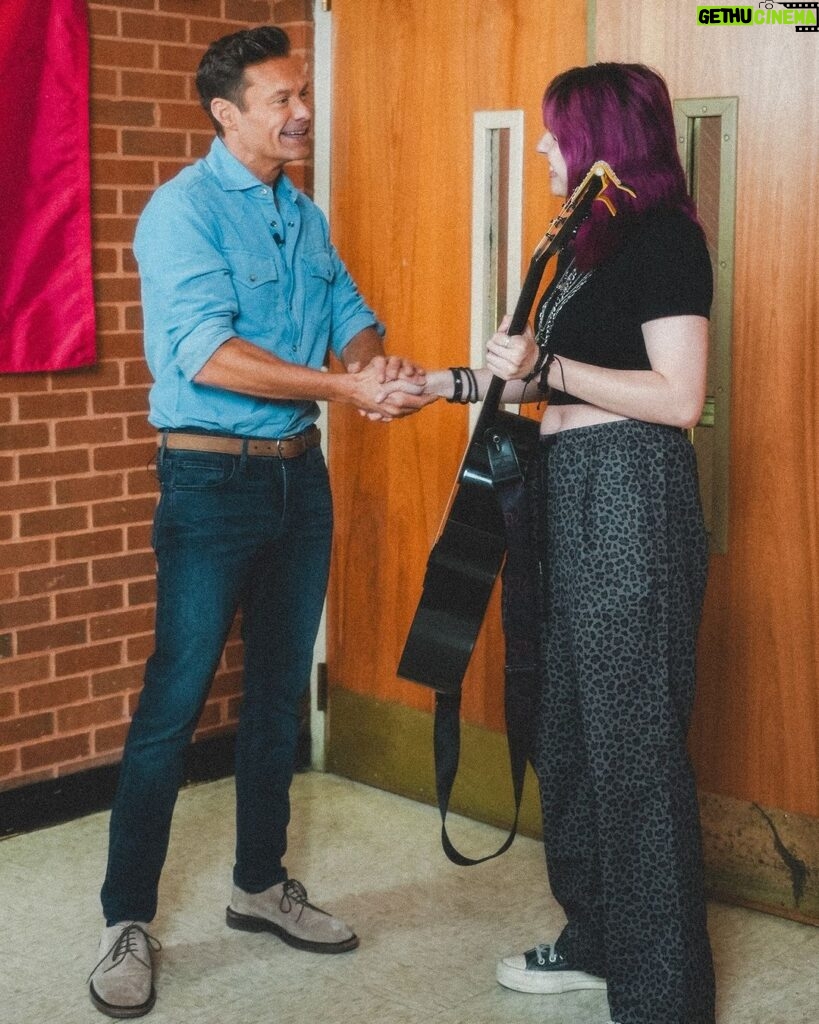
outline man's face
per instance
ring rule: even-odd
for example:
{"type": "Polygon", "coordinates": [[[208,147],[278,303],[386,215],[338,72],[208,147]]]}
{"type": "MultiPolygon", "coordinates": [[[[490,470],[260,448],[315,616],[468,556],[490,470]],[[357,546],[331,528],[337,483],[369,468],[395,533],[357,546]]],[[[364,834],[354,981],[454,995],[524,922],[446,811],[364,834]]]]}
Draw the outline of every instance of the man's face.
{"type": "Polygon", "coordinates": [[[273,182],[286,162],[307,158],[310,152],[309,130],[312,118],[307,67],[302,57],[290,56],[282,58],[273,58],[245,69],[246,86],[241,108],[225,99],[215,99],[212,104],[213,113],[224,127],[224,144],[251,172],[265,182],[273,182]]]}

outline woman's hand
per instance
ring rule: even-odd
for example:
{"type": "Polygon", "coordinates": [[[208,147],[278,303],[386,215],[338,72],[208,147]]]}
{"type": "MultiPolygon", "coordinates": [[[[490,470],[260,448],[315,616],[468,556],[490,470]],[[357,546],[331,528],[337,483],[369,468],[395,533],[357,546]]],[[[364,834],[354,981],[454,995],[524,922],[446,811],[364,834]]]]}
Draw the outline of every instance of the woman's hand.
{"type": "Polygon", "coordinates": [[[504,380],[522,379],[530,374],[536,365],[539,353],[532,329],[528,323],[522,335],[511,335],[505,334],[512,317],[506,316],[501,323],[498,331],[489,339],[487,346],[486,365],[494,375],[504,380]]]}

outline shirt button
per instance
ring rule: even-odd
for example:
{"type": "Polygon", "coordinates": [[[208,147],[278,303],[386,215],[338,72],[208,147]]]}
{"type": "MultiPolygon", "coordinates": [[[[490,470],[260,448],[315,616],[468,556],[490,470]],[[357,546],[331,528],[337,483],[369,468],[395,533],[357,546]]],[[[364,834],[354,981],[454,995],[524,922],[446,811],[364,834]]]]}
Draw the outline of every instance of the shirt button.
{"type": "Polygon", "coordinates": [[[251,282],[255,282],[257,280],[257,276],[253,274],[252,273],[249,277],[249,279],[251,282]]]}

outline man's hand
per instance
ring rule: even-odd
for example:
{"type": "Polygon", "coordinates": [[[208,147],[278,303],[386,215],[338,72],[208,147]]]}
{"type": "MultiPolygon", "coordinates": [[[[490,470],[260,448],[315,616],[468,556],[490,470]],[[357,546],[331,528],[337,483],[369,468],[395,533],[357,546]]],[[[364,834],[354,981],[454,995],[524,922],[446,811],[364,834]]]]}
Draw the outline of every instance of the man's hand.
{"type": "Polygon", "coordinates": [[[424,370],[408,359],[398,356],[375,355],[363,369],[358,361],[348,364],[347,371],[356,378],[356,387],[352,400],[358,407],[360,415],[375,421],[387,421],[410,415],[436,399],[423,393],[426,379],[424,370]]]}

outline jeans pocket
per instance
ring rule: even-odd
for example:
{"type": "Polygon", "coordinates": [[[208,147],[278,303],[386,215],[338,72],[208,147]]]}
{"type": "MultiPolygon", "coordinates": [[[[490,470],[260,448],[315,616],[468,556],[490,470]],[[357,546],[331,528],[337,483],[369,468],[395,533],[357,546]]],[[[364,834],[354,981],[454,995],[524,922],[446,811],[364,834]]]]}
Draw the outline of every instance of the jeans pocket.
{"type": "Polygon", "coordinates": [[[195,454],[187,452],[179,456],[174,453],[166,454],[160,473],[160,479],[163,486],[179,491],[210,491],[224,486],[232,479],[236,471],[237,458],[230,455],[195,454]]]}

